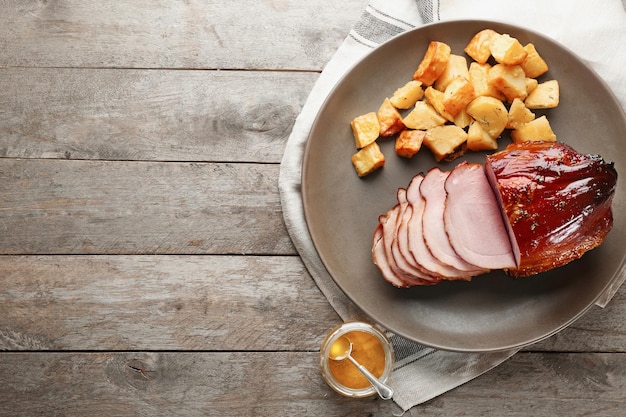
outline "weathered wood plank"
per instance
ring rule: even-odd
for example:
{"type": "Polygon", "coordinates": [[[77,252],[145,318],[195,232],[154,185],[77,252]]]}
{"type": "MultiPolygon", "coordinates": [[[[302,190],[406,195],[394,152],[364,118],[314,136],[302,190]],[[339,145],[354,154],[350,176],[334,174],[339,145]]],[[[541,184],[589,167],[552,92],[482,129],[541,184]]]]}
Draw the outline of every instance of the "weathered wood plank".
{"type": "Polygon", "coordinates": [[[317,77],[316,73],[290,72],[185,71],[6,68],[0,70],[0,157],[121,160],[263,162],[279,163],[292,125],[317,77]]]}
{"type": "Polygon", "coordinates": [[[0,159],[0,254],[230,254],[296,254],[283,222],[277,183],[279,165],[255,164],[171,163],[0,159]]]}
{"type": "Polygon", "coordinates": [[[552,354],[520,353],[494,369],[449,393],[434,399],[419,408],[419,415],[448,416],[452,415],[527,416],[623,416],[626,409],[626,354],[595,354],[591,353],[573,354],[552,354]]]}
{"type": "Polygon", "coordinates": [[[326,332],[340,323],[340,319],[317,288],[298,257],[211,256],[0,256],[0,350],[317,350],[326,332]]]}
{"type": "Polygon", "coordinates": [[[6,28],[0,40],[0,66],[37,67],[71,67],[257,69],[278,69],[319,70],[329,60],[365,7],[367,0],[350,0],[338,2],[332,0],[306,1],[269,0],[257,2],[242,0],[231,0],[227,8],[222,1],[188,0],[133,1],[117,0],[104,2],[89,0],[42,1],[38,0],[3,0],[0,27],[6,28]]]}
{"type": "MultiPolygon", "coordinates": [[[[100,256],[0,256],[0,349],[11,350],[316,350],[327,332],[340,321],[305,269],[298,257],[216,256],[100,256]]],[[[571,327],[543,342],[527,347],[531,351],[584,351],[623,352],[626,345],[626,289],[622,289],[606,309],[594,308],[571,327]]]]}
{"type": "Polygon", "coordinates": [[[356,401],[342,400],[327,388],[319,372],[317,352],[294,353],[122,353],[98,354],[0,354],[0,414],[28,416],[40,415],[55,416],[187,416],[306,416],[363,415],[364,411],[390,410],[393,404],[374,400],[356,401]]]}
{"type": "MultiPolygon", "coordinates": [[[[377,416],[390,415],[395,409],[394,404],[373,398],[358,400],[341,398],[327,387],[319,375],[317,352],[237,353],[143,353],[121,352],[117,353],[20,354],[16,353],[0,353],[0,414],[27,416],[159,416],[184,415],[188,417],[212,415],[245,416],[275,415],[280,416],[377,416]]],[[[532,415],[537,417],[598,415],[607,416],[623,416],[626,404],[626,356],[622,354],[519,354],[495,369],[439,397],[411,410],[410,415],[429,416],[478,415],[509,416],[532,415]]]]}

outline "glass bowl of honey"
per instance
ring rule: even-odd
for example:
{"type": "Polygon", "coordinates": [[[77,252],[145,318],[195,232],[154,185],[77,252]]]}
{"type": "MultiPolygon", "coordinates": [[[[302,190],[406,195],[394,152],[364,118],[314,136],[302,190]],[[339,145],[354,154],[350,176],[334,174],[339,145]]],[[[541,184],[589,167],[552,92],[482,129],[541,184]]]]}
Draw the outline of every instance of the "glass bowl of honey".
{"type": "Polygon", "coordinates": [[[377,378],[382,382],[386,382],[391,374],[394,361],[394,354],[392,344],[386,335],[374,325],[359,321],[345,323],[334,328],[326,337],[321,345],[320,356],[320,366],[322,375],[328,385],[337,392],[345,396],[357,398],[366,397],[376,394],[376,390],[360,372],[354,364],[347,360],[333,360],[331,352],[334,346],[342,336],[348,339],[352,345],[351,355],[357,362],[365,367],[377,378]]]}

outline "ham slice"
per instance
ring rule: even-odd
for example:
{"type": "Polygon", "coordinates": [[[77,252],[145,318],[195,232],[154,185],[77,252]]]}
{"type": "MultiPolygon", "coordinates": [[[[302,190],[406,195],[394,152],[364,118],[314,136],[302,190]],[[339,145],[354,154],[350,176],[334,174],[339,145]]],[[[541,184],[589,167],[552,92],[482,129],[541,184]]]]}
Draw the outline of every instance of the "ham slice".
{"type": "Polygon", "coordinates": [[[436,275],[423,266],[413,255],[410,250],[408,225],[413,214],[413,208],[406,198],[407,191],[403,189],[400,189],[397,195],[399,204],[401,208],[398,218],[398,225],[396,239],[395,243],[397,244],[399,253],[406,262],[406,267],[408,271],[412,271],[414,275],[427,280],[433,280],[436,275]]]}
{"type": "Polygon", "coordinates": [[[481,164],[470,164],[463,162],[453,169],[445,182],[445,187],[447,194],[446,207],[444,213],[444,224],[451,245],[457,254],[468,263],[487,269],[500,269],[513,268],[517,266],[508,233],[503,221],[500,207],[481,164]]]}
{"type": "Polygon", "coordinates": [[[420,190],[425,202],[422,224],[424,238],[427,245],[434,257],[440,261],[455,268],[460,271],[464,271],[466,276],[477,275],[488,271],[486,269],[478,267],[467,262],[458,255],[450,243],[448,235],[445,229],[444,220],[444,212],[446,205],[447,194],[445,188],[445,182],[451,172],[443,171],[438,168],[433,168],[426,175],[420,186],[420,190]]]}
{"type": "Polygon", "coordinates": [[[421,174],[412,179],[407,190],[407,199],[412,208],[412,214],[408,224],[408,237],[409,249],[415,258],[431,275],[448,279],[468,279],[473,275],[466,271],[460,270],[450,265],[443,263],[432,254],[425,240],[423,228],[423,219],[425,207],[425,201],[420,190],[424,178],[421,174]]]}
{"type": "Polygon", "coordinates": [[[414,285],[411,280],[406,280],[401,276],[394,273],[386,257],[383,239],[383,231],[382,226],[380,223],[375,232],[373,238],[372,259],[374,263],[379,269],[384,279],[394,286],[401,288],[405,288],[414,285]]]}

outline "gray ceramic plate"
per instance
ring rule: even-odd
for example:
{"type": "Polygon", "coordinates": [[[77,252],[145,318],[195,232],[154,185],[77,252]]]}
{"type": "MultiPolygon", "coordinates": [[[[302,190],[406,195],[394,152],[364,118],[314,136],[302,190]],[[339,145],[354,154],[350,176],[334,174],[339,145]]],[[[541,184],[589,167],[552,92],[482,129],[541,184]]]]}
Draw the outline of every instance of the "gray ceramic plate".
{"type": "MultiPolygon", "coordinates": [[[[384,281],[371,259],[371,238],[379,217],[395,204],[397,188],[406,186],[416,173],[425,172],[437,163],[426,148],[409,161],[394,155],[393,140],[379,140],[388,162],[384,168],[363,179],[358,178],[349,159],[355,151],[350,122],[357,115],[377,110],[382,100],[411,78],[430,40],[444,41],[452,47],[453,53],[462,54],[464,46],[475,33],[486,27],[517,37],[522,43],[533,42],[551,68],[539,80],[558,79],[561,90],[560,107],[545,112],[559,140],[571,145],[580,152],[598,154],[614,162],[619,173],[626,162],[626,117],[608,86],[573,53],[554,41],[538,33],[505,24],[482,21],[450,21],[429,25],[404,33],[374,50],[348,72],[328,97],[312,128],[303,163],[303,199],[307,223],[315,246],[324,264],[335,281],[351,300],[375,321],[397,334],[435,348],[457,351],[496,351],[525,345],[550,336],[569,325],[590,308],[616,275],[623,272],[626,247],[625,182],[620,178],[613,205],[614,226],[603,245],[567,266],[533,277],[515,280],[498,271],[478,277],[471,282],[446,282],[435,286],[398,289],[384,281]]],[[[485,154],[474,153],[452,163],[440,164],[442,169],[450,169],[463,159],[483,163],[485,154]]],[[[505,135],[500,141],[503,148],[511,140],[505,135]]]]}

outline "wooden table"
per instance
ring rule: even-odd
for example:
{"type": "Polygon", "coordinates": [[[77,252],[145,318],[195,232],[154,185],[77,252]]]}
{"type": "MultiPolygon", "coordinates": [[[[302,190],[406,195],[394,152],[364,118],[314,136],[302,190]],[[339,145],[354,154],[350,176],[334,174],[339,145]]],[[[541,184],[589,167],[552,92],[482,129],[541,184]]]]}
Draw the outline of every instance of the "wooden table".
{"type": "MultiPolygon", "coordinates": [[[[318,348],[325,334],[340,321],[303,266],[283,224],[277,182],[281,158],[291,127],[316,79],[366,5],[367,0],[160,1],[1,0],[0,9],[0,327],[0,416],[339,416],[387,415],[396,410],[391,401],[344,399],[327,388],[318,371],[318,348]]],[[[580,415],[622,416],[626,414],[626,288],[622,288],[606,309],[594,308],[567,330],[526,350],[492,371],[411,411],[411,415],[575,416],[580,415]]]]}

